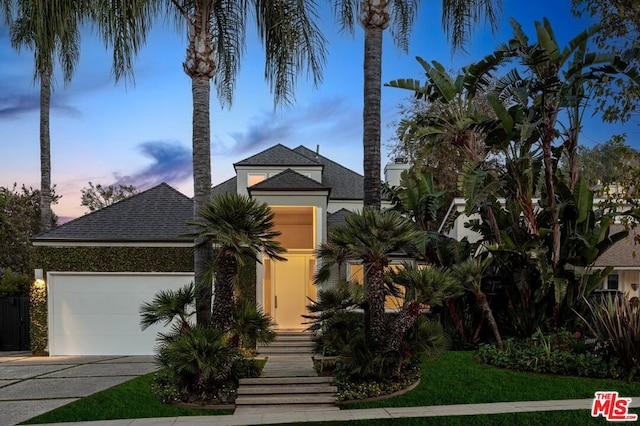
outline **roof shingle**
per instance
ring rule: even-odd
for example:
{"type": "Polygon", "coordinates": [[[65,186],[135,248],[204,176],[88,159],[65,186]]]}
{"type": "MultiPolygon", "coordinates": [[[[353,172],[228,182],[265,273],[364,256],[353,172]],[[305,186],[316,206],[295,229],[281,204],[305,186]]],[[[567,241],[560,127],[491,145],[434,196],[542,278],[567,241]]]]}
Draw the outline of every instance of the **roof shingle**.
{"type": "Polygon", "coordinates": [[[154,187],[111,205],[78,218],[51,230],[33,237],[34,242],[86,241],[97,242],[188,242],[192,240],[188,237],[180,236],[191,232],[185,222],[193,219],[193,200],[186,196],[164,182],[154,187]]]}
{"type": "Polygon", "coordinates": [[[329,190],[331,189],[320,183],[315,180],[300,174],[291,169],[286,169],[286,170],[260,182],[250,187],[248,191],[259,190],[275,190],[298,191],[306,191],[329,190]]]}

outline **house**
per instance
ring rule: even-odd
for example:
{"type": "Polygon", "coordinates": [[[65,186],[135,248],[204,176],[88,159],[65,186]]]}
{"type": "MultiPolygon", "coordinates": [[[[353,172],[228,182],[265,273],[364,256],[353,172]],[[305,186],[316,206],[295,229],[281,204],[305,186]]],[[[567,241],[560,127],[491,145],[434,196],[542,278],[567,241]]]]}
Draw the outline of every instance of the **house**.
{"type": "MultiPolygon", "coordinates": [[[[47,272],[49,353],[53,355],[94,355],[151,354],[157,329],[140,331],[138,310],[141,303],[149,301],[157,291],[177,287],[193,279],[192,240],[184,236],[189,230],[185,222],[193,219],[193,201],[164,183],[98,211],[93,212],[33,238],[38,266],[47,272]]],[[[313,278],[316,267],[315,248],[327,239],[328,226],[343,222],[346,213],[363,208],[363,176],[301,145],[292,149],[279,144],[234,164],[236,176],[211,188],[213,195],[227,192],[244,194],[270,205],[275,214],[275,226],[281,233],[279,240],[287,250],[285,262],[276,262],[264,257],[255,269],[256,300],[274,320],[279,330],[300,330],[305,328],[302,317],[309,302],[316,294],[313,278]]],[[[385,166],[385,180],[394,186],[399,183],[400,173],[408,167],[405,163],[395,162],[385,166]]]]}
{"type": "MultiPolygon", "coordinates": [[[[638,230],[632,230],[629,237],[617,242],[598,258],[592,267],[597,268],[613,267],[612,271],[601,285],[600,288],[620,291],[627,294],[628,298],[639,297],[638,285],[640,281],[640,246],[635,243],[633,237],[638,230]]],[[[465,226],[468,221],[480,217],[476,215],[471,217],[465,215],[465,198],[455,198],[451,204],[441,227],[440,231],[444,230],[445,224],[452,221],[451,226],[446,235],[459,240],[466,238],[471,242],[479,241],[480,236],[475,232],[465,226]]],[[[624,230],[622,224],[613,224],[610,230],[611,234],[624,230]]],[[[600,201],[594,200],[595,205],[600,201]]]]}

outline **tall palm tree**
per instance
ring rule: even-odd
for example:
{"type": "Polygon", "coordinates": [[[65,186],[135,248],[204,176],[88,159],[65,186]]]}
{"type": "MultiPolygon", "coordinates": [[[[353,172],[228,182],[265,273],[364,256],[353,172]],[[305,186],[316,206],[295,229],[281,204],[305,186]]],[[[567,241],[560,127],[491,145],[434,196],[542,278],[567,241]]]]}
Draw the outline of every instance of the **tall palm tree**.
{"type": "Polygon", "coordinates": [[[281,234],[274,230],[274,214],[266,203],[261,203],[244,195],[225,193],[216,196],[204,206],[200,213],[200,220],[191,223],[195,228],[201,244],[214,245],[216,253],[214,263],[215,281],[214,308],[212,314],[212,322],[215,327],[226,332],[231,325],[235,283],[238,272],[238,266],[248,259],[254,262],[258,260],[260,252],[276,260],[287,260],[279,255],[286,251],[275,238],[281,234]]]}
{"type": "MultiPolygon", "coordinates": [[[[132,58],[144,43],[150,27],[162,14],[173,21],[179,31],[186,31],[188,43],[183,68],[192,81],[193,113],[192,125],[194,197],[194,220],[198,220],[198,216],[210,197],[211,187],[210,142],[210,83],[213,78],[218,97],[223,106],[231,106],[238,69],[245,45],[245,31],[252,16],[266,53],[265,75],[277,103],[290,103],[297,75],[306,68],[313,77],[314,85],[319,83],[325,58],[324,39],[313,21],[316,16],[315,2],[294,0],[256,0],[244,1],[220,0],[93,0],[96,10],[94,18],[105,42],[114,48],[114,73],[117,79],[130,71],[132,58]]],[[[206,323],[210,321],[211,284],[204,279],[211,256],[211,247],[197,240],[194,261],[194,270],[196,279],[198,322],[206,323]]]]}
{"type": "Polygon", "coordinates": [[[399,252],[406,246],[412,243],[420,234],[416,229],[413,223],[403,217],[400,213],[393,211],[387,211],[364,210],[347,216],[345,225],[333,227],[330,231],[328,242],[323,243],[318,251],[318,256],[323,260],[322,265],[316,276],[316,282],[320,279],[329,277],[328,271],[339,262],[344,262],[349,260],[362,262],[365,266],[364,275],[365,288],[364,297],[365,319],[365,330],[368,339],[372,340],[377,348],[381,348],[386,335],[385,330],[384,307],[386,295],[385,274],[391,254],[399,252]],[[340,256],[331,255],[331,250],[340,250],[340,256]],[[342,249],[346,249],[346,255],[342,249]]]}
{"type": "Polygon", "coordinates": [[[40,81],[40,156],[41,174],[40,197],[40,231],[49,230],[54,222],[51,209],[52,199],[51,185],[50,122],[51,97],[54,68],[57,60],[62,67],[65,84],[70,82],[79,56],[79,27],[85,8],[85,1],[62,0],[58,1],[42,0],[0,0],[0,11],[4,11],[5,20],[10,27],[11,45],[19,51],[24,48],[32,51],[34,56],[34,81],[40,81]]]}
{"type": "MultiPolygon", "coordinates": [[[[381,137],[381,82],[383,31],[391,25],[391,34],[396,45],[407,52],[412,27],[419,5],[419,0],[334,0],[335,12],[342,28],[353,33],[355,16],[359,16],[359,20],[364,30],[364,103],[363,107],[364,195],[364,209],[380,209],[381,201],[381,157],[380,153],[381,137]]],[[[473,28],[484,16],[493,29],[497,26],[498,12],[501,7],[501,0],[442,0],[443,13],[442,18],[443,27],[454,49],[464,47],[473,28]]]]}

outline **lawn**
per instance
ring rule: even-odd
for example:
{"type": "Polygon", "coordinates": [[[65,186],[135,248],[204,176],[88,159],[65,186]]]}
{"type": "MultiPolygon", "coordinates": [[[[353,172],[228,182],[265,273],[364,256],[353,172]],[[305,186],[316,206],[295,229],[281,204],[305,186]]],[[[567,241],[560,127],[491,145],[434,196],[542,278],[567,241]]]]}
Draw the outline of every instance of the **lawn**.
{"type": "MultiPolygon", "coordinates": [[[[640,382],[629,383],[622,381],[543,375],[510,371],[483,366],[476,364],[471,352],[448,352],[440,360],[424,363],[422,381],[416,389],[404,395],[382,401],[354,404],[350,404],[346,408],[394,407],[514,401],[593,398],[596,390],[616,390],[623,397],[640,397],[640,382]]],[[[218,411],[185,409],[161,404],[152,397],[150,390],[151,375],[146,375],[90,396],[32,419],[24,424],[103,420],[125,418],[165,417],[182,416],[231,414],[232,410],[218,411]]],[[[564,424],[607,423],[602,418],[592,419],[586,410],[574,411],[544,412],[473,416],[432,417],[427,420],[430,425],[541,424],[564,424]]],[[[381,420],[323,423],[323,425],[338,424],[378,426],[389,425],[395,420],[381,420]]],[[[402,425],[423,425],[427,419],[402,419],[402,425]]],[[[638,408],[631,412],[639,413],[638,408]]]]}
{"type": "Polygon", "coordinates": [[[89,396],[31,419],[21,424],[32,424],[66,422],[140,418],[232,414],[234,410],[210,410],[188,409],[163,404],[157,401],[152,395],[150,389],[152,378],[154,373],[150,373],[89,396]]]}
{"type": "Polygon", "coordinates": [[[605,390],[618,391],[620,396],[629,397],[640,396],[640,382],[628,383],[624,381],[563,376],[556,376],[512,371],[483,366],[476,363],[471,352],[446,352],[442,358],[436,361],[422,363],[422,381],[416,389],[406,394],[386,400],[366,403],[349,404],[346,408],[369,408],[482,403],[491,402],[593,398],[595,392],[605,390]]]}

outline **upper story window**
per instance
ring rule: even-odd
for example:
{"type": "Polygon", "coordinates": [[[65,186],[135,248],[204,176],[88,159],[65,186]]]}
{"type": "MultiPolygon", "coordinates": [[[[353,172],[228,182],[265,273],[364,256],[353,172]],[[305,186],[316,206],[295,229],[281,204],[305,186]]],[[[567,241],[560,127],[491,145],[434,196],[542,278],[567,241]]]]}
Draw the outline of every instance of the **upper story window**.
{"type": "Polygon", "coordinates": [[[248,173],[248,180],[247,178],[248,187],[250,187],[265,180],[267,176],[266,173],[248,173]]]}

